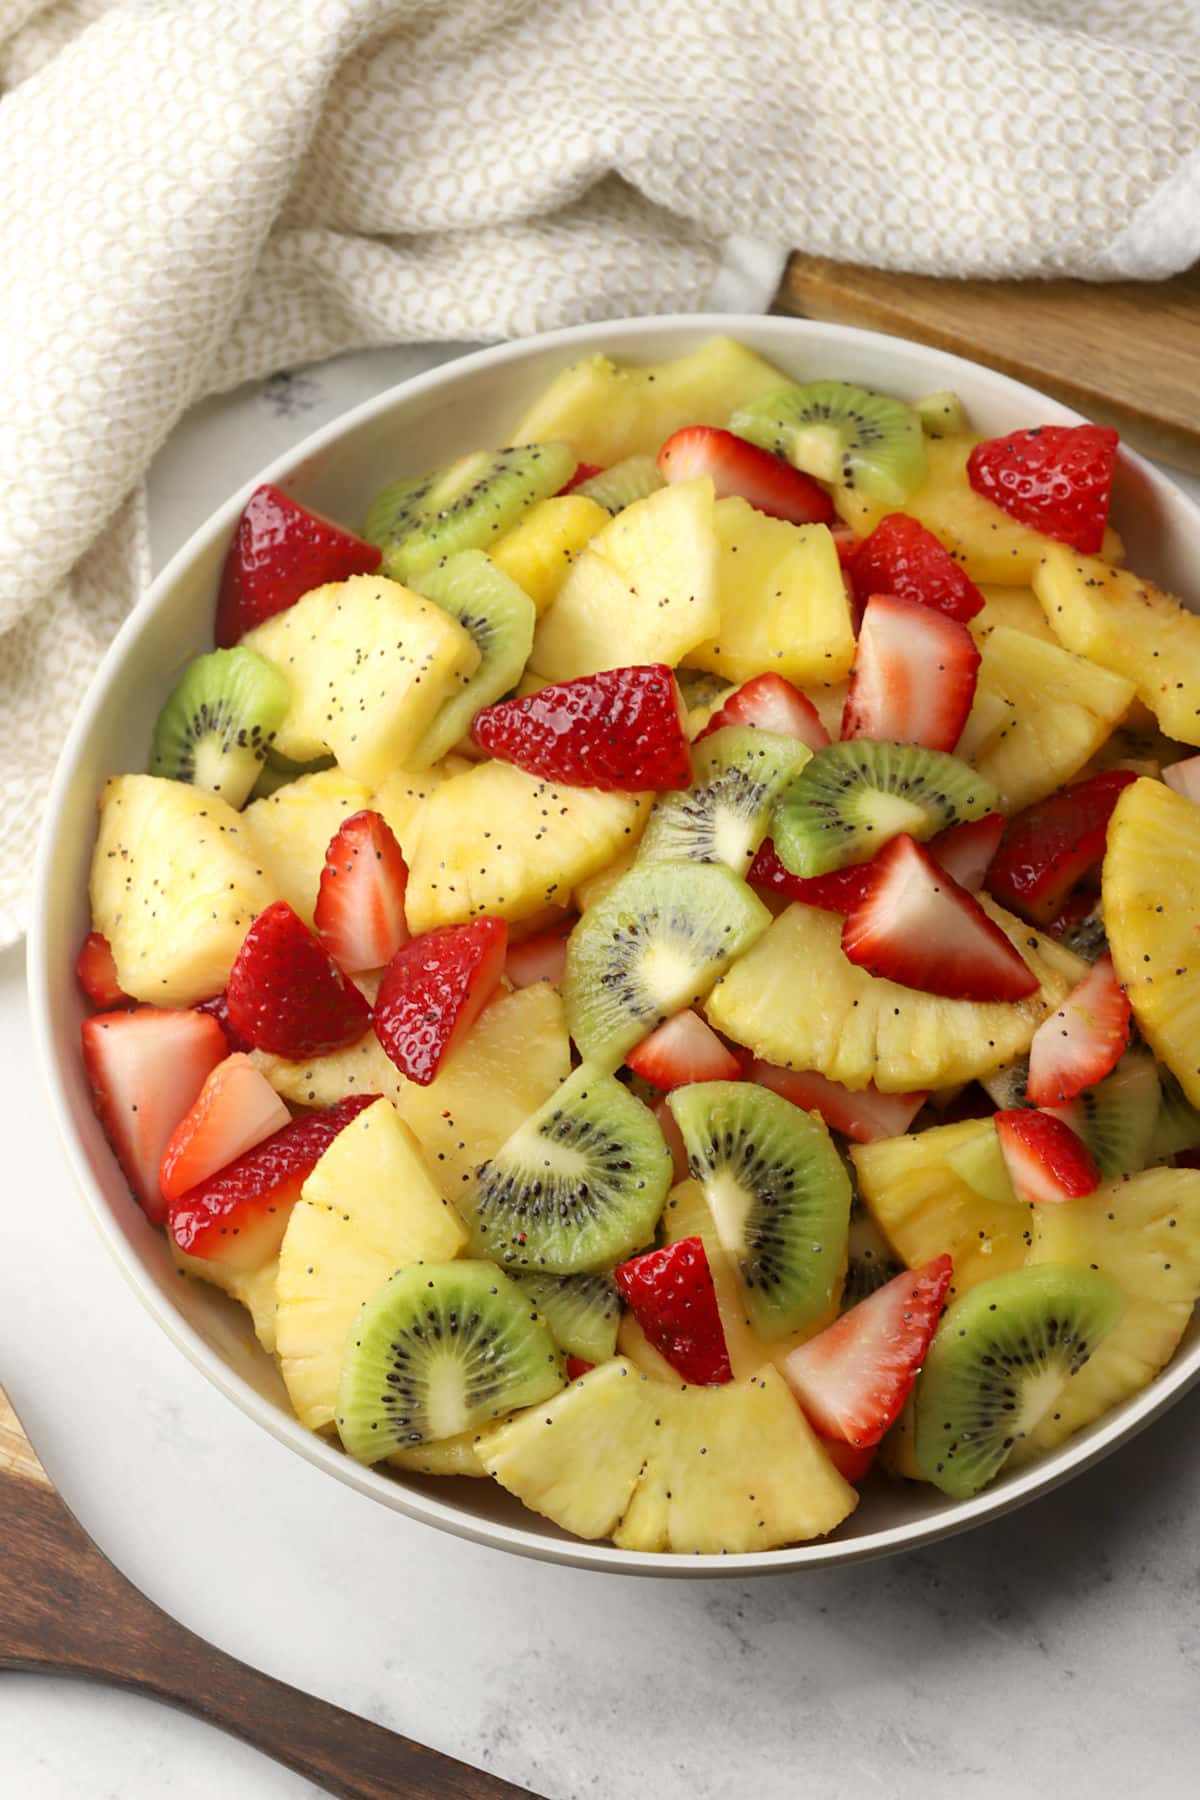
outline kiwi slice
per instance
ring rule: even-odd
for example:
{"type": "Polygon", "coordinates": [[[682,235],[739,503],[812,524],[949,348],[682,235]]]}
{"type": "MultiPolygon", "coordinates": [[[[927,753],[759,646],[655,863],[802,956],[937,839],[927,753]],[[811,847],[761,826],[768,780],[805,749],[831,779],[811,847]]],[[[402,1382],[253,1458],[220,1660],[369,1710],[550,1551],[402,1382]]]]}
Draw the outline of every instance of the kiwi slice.
{"type": "Polygon", "coordinates": [[[823,1121],[769,1090],[744,1082],[707,1082],[676,1088],[666,1101],[682,1132],[692,1177],[701,1181],[720,1243],[736,1263],[746,1294],[747,1310],[754,1328],[765,1338],[778,1338],[824,1317],[834,1305],[846,1266],[852,1188],[841,1158],[823,1121]]]}
{"type": "Polygon", "coordinates": [[[490,451],[477,451],[425,476],[399,480],[383,490],[368,509],[363,535],[384,552],[383,572],[402,583],[442,558],[467,549],[490,547],[535,501],[554,495],[569,479],[578,463],[574,451],[566,445],[552,442],[490,451]]]}
{"type": "Polygon", "coordinates": [[[564,993],[568,1031],[584,1057],[600,1068],[614,1069],[633,1045],[670,1016],[702,1000],[724,969],[764,933],[772,914],[746,884],[721,864],[638,862],[587,909],[569,937],[564,993]]]}
{"type": "Polygon", "coordinates": [[[654,457],[647,455],[636,455],[615,464],[580,484],[574,491],[595,501],[613,514],[656,491],[665,485],[654,457]]]}
{"type": "Polygon", "coordinates": [[[413,589],[454,617],[475,640],[482,656],[478,665],[459,691],[443,702],[408,766],[418,771],[440,760],[466,733],[477,710],[499,699],[519,681],[532,647],[537,610],[524,590],[479,550],[467,550],[448,557],[412,578],[413,589]]]}
{"type": "Polygon", "coordinates": [[[894,1253],[859,1196],[855,1193],[852,1200],[849,1222],[847,1249],[848,1258],[846,1275],[839,1308],[844,1311],[857,1304],[904,1270],[905,1264],[894,1253]]]}
{"type": "Polygon", "coordinates": [[[920,421],[924,433],[928,436],[939,438],[961,435],[969,429],[967,417],[960,397],[952,390],[942,390],[919,398],[913,404],[913,409],[920,421]]]}
{"type": "Polygon", "coordinates": [[[744,877],[768,829],[774,803],[784,788],[800,774],[813,753],[796,739],[753,727],[729,726],[704,739],[693,753],[694,780],[691,789],[663,795],[656,801],[639,848],[638,862],[693,861],[723,864],[744,877]]]}
{"type": "Polygon", "coordinates": [[[268,749],[252,791],[251,799],[268,797],[301,776],[325,771],[335,766],[335,758],[331,755],[325,755],[304,763],[298,762],[284,756],[272,745],[268,749]]]}
{"type": "Polygon", "coordinates": [[[351,1328],[337,1392],[336,1423],[346,1450],[358,1460],[369,1464],[405,1448],[460,1435],[512,1411],[544,1400],[564,1385],[564,1370],[559,1348],[526,1293],[490,1261],[414,1264],[401,1270],[362,1306],[351,1328]]]}
{"type": "Polygon", "coordinates": [[[1063,1389],[1122,1314],[1125,1299],[1118,1285],[1100,1272],[1052,1264],[1022,1268],[980,1283],[954,1301],[941,1320],[915,1391],[915,1454],[922,1476],[956,1499],[969,1498],[994,1478],[1015,1448],[1054,1406],[1063,1389]]]}
{"type": "Polygon", "coordinates": [[[891,838],[903,832],[921,841],[952,825],[979,818],[998,807],[994,786],[956,756],[914,745],[899,745],[855,739],[818,749],[776,804],[771,821],[771,834],[779,858],[793,874],[808,878],[868,860],[891,838]]]}
{"type": "Polygon", "coordinates": [[[556,1341],[566,1354],[597,1364],[615,1355],[621,1308],[616,1288],[607,1275],[561,1275],[527,1273],[513,1275],[548,1326],[556,1341]]]}
{"type": "Polygon", "coordinates": [[[672,1160],[654,1115],[614,1077],[584,1063],[476,1172],[465,1206],[476,1251],[514,1268],[572,1274],[604,1271],[651,1241],[672,1177],[672,1160]]]}
{"type": "Polygon", "coordinates": [[[820,380],[786,387],[758,399],[734,414],[730,428],[753,443],[784,456],[796,467],[821,480],[860,490],[865,497],[899,507],[926,477],[927,465],[921,420],[913,409],[897,399],[836,380],[820,380]]]}
{"type": "Polygon", "coordinates": [[[1023,1055],[992,1073],[978,1077],[980,1083],[998,1110],[1011,1110],[1032,1105],[1027,1094],[1029,1067],[1028,1055],[1023,1055]]]}
{"type": "Polygon", "coordinates": [[[1045,1109],[1064,1121],[1084,1141],[1106,1181],[1140,1171],[1159,1157],[1150,1153],[1160,1118],[1160,1083],[1153,1057],[1141,1048],[1127,1050],[1111,1074],[1067,1103],[1045,1109]]]}
{"type": "Polygon", "coordinates": [[[1146,1164],[1155,1164],[1200,1145],[1200,1114],[1191,1104],[1175,1076],[1163,1066],[1157,1069],[1160,1085],[1160,1109],[1155,1123],[1146,1157],[1146,1164]]]}
{"type": "Polygon", "coordinates": [[[218,795],[235,808],[241,807],[256,784],[273,738],[289,708],[290,692],[286,678],[266,659],[244,646],[214,651],[191,661],[160,712],[153,733],[149,774],[183,781],[218,795]]]}

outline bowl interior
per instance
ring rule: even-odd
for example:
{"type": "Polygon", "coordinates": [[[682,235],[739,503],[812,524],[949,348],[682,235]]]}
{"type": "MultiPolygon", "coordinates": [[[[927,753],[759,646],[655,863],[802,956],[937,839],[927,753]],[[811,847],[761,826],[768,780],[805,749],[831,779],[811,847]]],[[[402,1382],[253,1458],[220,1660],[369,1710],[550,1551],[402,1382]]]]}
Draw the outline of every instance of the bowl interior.
{"type": "MultiPolygon", "coordinates": [[[[363,1469],[299,1427],[274,1366],[256,1345],[244,1312],[213,1289],[178,1274],[160,1237],[132,1202],[93,1113],[77,1052],[84,1008],[72,974],[75,952],[88,926],[86,888],[99,784],[108,774],[142,766],[159,703],[187,659],[211,647],[212,608],[221,560],[248,487],[214,515],[163,571],[112,647],[67,741],[51,798],[39,861],[30,944],[30,976],[35,1022],[52,1098],[74,1168],[103,1235],[137,1291],[171,1336],[228,1395],[293,1448],[381,1501],[452,1531],[533,1555],[634,1572],[733,1574],[852,1559],[934,1539],[1002,1511],[1062,1480],[1143,1425],[1200,1375],[1200,1329],[1195,1320],[1171,1367],[1148,1390],[1035,1466],[1003,1478],[974,1501],[955,1504],[925,1487],[870,1486],[857,1513],[831,1542],[742,1557],[658,1558],[570,1540],[486,1481],[445,1482],[363,1469]]],[[[976,429],[988,435],[1037,422],[1078,422],[1068,409],[982,367],[907,342],[831,325],[754,317],[710,317],[587,327],[481,353],[385,393],[318,433],[263,473],[303,501],[353,526],[360,523],[366,502],[390,477],[422,470],[480,445],[505,443],[528,401],[564,364],[593,351],[640,363],[680,355],[723,329],[797,377],[836,376],[912,398],[949,386],[960,392],[976,429]]],[[[1200,606],[1193,573],[1200,541],[1200,509],[1140,458],[1122,453],[1113,510],[1131,565],[1200,606]]]]}

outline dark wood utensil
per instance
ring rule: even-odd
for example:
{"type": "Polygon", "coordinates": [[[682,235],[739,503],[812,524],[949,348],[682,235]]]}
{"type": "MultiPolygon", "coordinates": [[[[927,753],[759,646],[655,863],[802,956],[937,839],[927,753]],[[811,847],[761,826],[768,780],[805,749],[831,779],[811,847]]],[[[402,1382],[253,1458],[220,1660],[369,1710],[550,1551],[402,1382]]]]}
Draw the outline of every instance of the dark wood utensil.
{"type": "Polygon", "coordinates": [[[4,1392],[0,1387],[0,1668],[95,1677],[175,1705],[242,1739],[343,1800],[517,1800],[529,1792],[262,1674],[210,1645],[162,1612],[109,1563],[68,1511],[38,1459],[4,1392]]]}

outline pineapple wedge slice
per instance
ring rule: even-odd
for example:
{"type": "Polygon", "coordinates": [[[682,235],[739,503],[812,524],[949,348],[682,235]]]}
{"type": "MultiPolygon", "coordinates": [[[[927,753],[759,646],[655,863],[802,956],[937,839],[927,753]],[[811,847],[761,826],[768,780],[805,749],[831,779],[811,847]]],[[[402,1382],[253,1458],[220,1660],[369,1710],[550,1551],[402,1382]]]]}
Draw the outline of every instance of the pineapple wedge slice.
{"type": "Polygon", "coordinates": [[[985,603],[983,609],[967,623],[978,645],[983,645],[996,627],[1001,626],[1023,631],[1046,643],[1057,644],[1058,640],[1048,625],[1036,595],[1031,587],[1007,587],[985,583],[981,588],[985,603]]]}
{"type": "Polygon", "coordinates": [[[982,906],[1013,942],[1041,984],[1037,993],[1017,1003],[980,1003],[936,997],[872,975],[850,963],[841,950],[841,918],[797,903],[777,917],[764,935],[717,981],[704,1008],[710,1024],[761,1059],[787,1067],[813,1069],[855,1090],[873,1082],[886,1093],[940,1088],[989,1074],[1027,1049],[1037,1027],[1087,970],[1081,960],[980,895],[982,906]]]}
{"type": "Polygon", "coordinates": [[[1032,583],[1048,622],[1058,639],[1070,649],[1136,682],[1138,695],[1158,720],[1164,734],[1183,743],[1200,746],[1200,617],[1184,608],[1177,599],[1129,571],[1113,569],[1102,559],[1085,557],[1063,545],[1049,547],[1032,583]]]}
{"type": "Polygon", "coordinates": [[[481,1451],[497,1428],[497,1424],[489,1424],[478,1432],[465,1432],[449,1438],[399,1449],[386,1459],[389,1465],[405,1471],[436,1476],[459,1476],[486,1478],[489,1472],[482,1461],[481,1451]]]}
{"type": "Polygon", "coordinates": [[[246,807],[242,815],[244,826],[278,892],[310,927],[326,851],[333,836],[348,817],[371,804],[371,790],[335,769],[305,774],[246,807]]]}
{"type": "Polygon", "coordinates": [[[665,487],[625,508],[599,532],[573,562],[554,603],[539,621],[530,662],[531,669],[551,680],[563,680],[626,664],[665,663],[674,666],[690,651],[716,633],[720,623],[717,587],[718,556],[713,483],[704,478],[665,487]]]}
{"type": "Polygon", "coordinates": [[[430,768],[419,772],[400,769],[392,771],[371,796],[369,805],[381,814],[399,842],[406,861],[411,868],[425,817],[425,803],[441,784],[453,775],[466,772],[475,765],[463,755],[451,754],[430,768]]]}
{"type": "Polygon", "coordinates": [[[109,778],[101,792],[99,829],[91,867],[89,891],[94,928],[109,940],[122,990],[135,999],[162,1006],[190,1006],[222,991],[247,930],[258,913],[280,896],[240,815],[219,797],[179,781],[135,774],[109,778]]]}
{"type": "Polygon", "coordinates": [[[448,1261],[467,1244],[467,1232],[456,1211],[435,1187],[415,1138],[386,1099],[379,1099],[343,1129],[309,1175],[289,1219],[280,1250],[276,1289],[276,1339],[282,1375],[297,1416],[308,1429],[320,1431],[332,1424],[341,1364],[348,1331],[360,1306],[401,1266],[418,1261],[448,1261]]]}
{"type": "Polygon", "coordinates": [[[190,1256],[181,1250],[168,1231],[167,1243],[173,1260],[181,1273],[216,1287],[238,1302],[248,1311],[257,1341],[266,1354],[274,1356],[276,1348],[276,1281],[279,1255],[273,1255],[264,1266],[250,1271],[238,1269],[211,1259],[190,1256]]]}
{"type": "Polygon", "coordinates": [[[623,1549],[684,1554],[714,1554],[760,1550],[826,1535],[853,1512],[858,1497],[829,1461],[778,1371],[768,1366],[751,1380],[710,1388],[670,1385],[642,1374],[625,1358],[604,1363],[543,1405],[532,1407],[495,1431],[482,1450],[482,1461],[501,1484],[531,1508],[583,1539],[610,1537],[623,1549]]]}
{"type": "Polygon", "coordinates": [[[590,540],[612,520],[610,512],[593,499],[576,493],[551,497],[535,504],[515,527],[499,540],[489,553],[492,561],[527,593],[540,615],[557,597],[571,564],[590,540]]]}

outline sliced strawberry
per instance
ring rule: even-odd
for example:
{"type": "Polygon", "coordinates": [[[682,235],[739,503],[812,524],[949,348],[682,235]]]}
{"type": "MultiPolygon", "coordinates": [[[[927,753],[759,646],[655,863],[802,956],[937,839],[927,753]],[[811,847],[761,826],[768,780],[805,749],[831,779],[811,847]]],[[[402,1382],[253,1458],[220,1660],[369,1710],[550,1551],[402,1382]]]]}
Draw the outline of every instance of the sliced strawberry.
{"type": "Polygon", "coordinates": [[[818,483],[781,458],[744,440],[728,430],[696,425],[677,431],[664,443],[658,454],[658,469],[668,484],[707,476],[712,479],[718,499],[739,495],[763,513],[797,524],[828,523],[835,517],[831,497],[818,483]]]}
{"type": "Polygon", "coordinates": [[[687,1179],[690,1173],[688,1156],[681,1130],[664,1096],[652,1109],[672,1159],[673,1183],[678,1183],[687,1179]]]}
{"type": "Polygon", "coordinates": [[[472,728],[473,741],[491,755],[551,781],[625,792],[686,788],[692,781],[690,748],[684,727],[685,712],[671,669],[662,663],[613,669],[545,687],[535,694],[485,707],[475,717],[472,728]]]}
{"type": "Polygon", "coordinates": [[[571,477],[558,491],[555,497],[559,497],[569,494],[584,482],[592,479],[603,472],[603,466],[580,461],[571,477]]]}
{"type": "Polygon", "coordinates": [[[926,847],[937,862],[960,886],[974,893],[981,889],[1004,832],[1005,820],[1001,813],[990,813],[976,820],[969,821],[947,828],[929,841],[926,847]]]}
{"type": "Polygon", "coordinates": [[[222,571],[214,637],[218,648],[234,646],[249,630],[288,607],[311,589],[379,568],[381,550],[308,509],[267,483],[251,494],[235,530],[222,571]]]}
{"type": "Polygon", "coordinates": [[[1122,790],[1137,778],[1132,771],[1114,769],[1069,786],[1015,815],[1008,823],[988,874],[988,890],[1006,907],[1037,924],[1048,924],[1060,912],[1070,892],[1103,858],[1109,820],[1122,790]]]}
{"type": "Polygon", "coordinates": [[[1101,550],[1108,513],[1118,442],[1117,431],[1089,424],[1077,426],[1044,426],[1016,431],[974,446],[966,468],[971,488],[1025,525],[1091,555],[1101,550]]]}
{"type": "Polygon", "coordinates": [[[513,988],[523,988],[544,980],[561,989],[565,979],[568,937],[574,920],[559,928],[534,935],[508,947],[504,972],[513,988]]]}
{"type": "Polygon", "coordinates": [[[408,938],[405,905],[408,870],[401,848],[385,819],[377,812],[365,809],[349,817],[338,830],[327,849],[314,911],[314,922],[320,943],[347,975],[383,967],[408,938]]]}
{"type": "Polygon", "coordinates": [[[845,916],[860,903],[871,883],[873,865],[869,863],[855,865],[817,877],[803,878],[794,875],[780,862],[771,839],[767,837],[756,854],[746,878],[750,885],[784,898],[845,916]]]}
{"type": "Polygon", "coordinates": [[[871,887],[843,924],[842,949],[850,961],[872,973],[928,993],[977,1001],[1016,1001],[1035,992],[1039,983],[1011,943],[971,894],[954,882],[924,848],[904,833],[891,840],[873,860],[871,887]]]}
{"type": "Polygon", "coordinates": [[[508,929],[503,919],[484,915],[467,923],[437,928],[410,940],[397,952],[385,971],[376,999],[373,1022],[376,1034],[389,1058],[407,1078],[423,1086],[432,1082],[443,1062],[468,1032],[498,984],[505,962],[508,929]]]}
{"type": "Polygon", "coordinates": [[[648,1341],[689,1384],[714,1385],[731,1381],[732,1373],[712,1277],[702,1239],[690,1236],[662,1249],[652,1250],[613,1269],[614,1283],[643,1330],[648,1341]]]}
{"type": "Polygon", "coordinates": [[[1088,1195],[1100,1185],[1101,1173],[1085,1144],[1062,1119],[1028,1108],[996,1111],[994,1120],[1007,1171],[1018,1200],[1032,1204],[1056,1203],[1088,1195]]]}
{"type": "Polygon", "coordinates": [[[299,1198],[302,1184],[342,1128],[380,1096],[368,1094],[348,1097],[325,1110],[294,1119],[275,1134],[176,1199],[169,1206],[168,1227],[178,1247],[188,1254],[241,1269],[259,1269],[277,1253],[293,1203],[299,1198]]]}
{"type": "Polygon", "coordinates": [[[135,1003],[121,989],[110,944],[101,933],[92,930],[85,939],[76,962],[76,976],[93,1005],[102,1010],[110,1010],[135,1003]]]}
{"type": "Polygon", "coordinates": [[[1196,755],[1166,766],[1162,770],[1162,780],[1177,793],[1194,802],[1200,802],[1200,755],[1196,755]]]}
{"type": "Polygon", "coordinates": [[[961,735],[974,698],[980,653],[967,627],[940,612],[910,600],[874,593],[865,606],[842,722],[842,738],[869,738],[877,741],[918,744],[941,751],[952,751],[961,735]]]}
{"type": "Polygon", "coordinates": [[[741,1074],[741,1064],[706,1022],[694,1010],[688,1009],[675,1015],[637,1044],[626,1056],[627,1066],[658,1089],[668,1091],[690,1083],[715,1080],[737,1080],[741,1074]]]}
{"type": "Polygon", "coordinates": [[[225,1034],[229,1052],[247,1052],[253,1047],[236,1029],[229,1018],[227,992],[222,993],[206,1001],[198,1003],[195,1010],[213,1017],[220,1025],[225,1034]]]}
{"type": "Polygon", "coordinates": [[[830,739],[812,702],[789,681],[773,672],[753,677],[738,688],[713,715],[695,741],[699,741],[725,726],[751,726],[796,739],[815,751],[829,744],[830,739]]]}
{"type": "Polygon", "coordinates": [[[565,1373],[568,1381],[574,1381],[592,1370],[597,1365],[582,1358],[567,1355],[565,1359],[565,1373]]]}
{"type": "Polygon", "coordinates": [[[885,516],[866,538],[848,552],[850,573],[857,592],[864,595],[891,594],[922,604],[964,624],[984,607],[984,596],[930,531],[909,515],[896,513],[885,516]]]}
{"type": "Polygon", "coordinates": [[[1062,1105],[1112,1072],[1128,1044],[1131,1015],[1129,999],[1117,980],[1110,956],[1101,956],[1056,1012],[1045,1019],[1034,1034],[1029,1053],[1028,1099],[1035,1107],[1062,1105]]]}
{"type": "Polygon", "coordinates": [[[194,1104],[172,1133],[161,1161],[159,1183],[164,1201],[172,1201],[286,1126],[291,1118],[288,1109],[267,1080],[244,1053],[235,1053],[227,1057],[210,1072],[194,1104]]]}
{"type": "Polygon", "coordinates": [[[227,1056],[226,1038],[215,1020],[199,1012],[140,1007],[135,1010],[96,1014],[81,1025],[83,1058],[97,1112],[123,1170],[142,1208],[153,1222],[161,1222],[166,1211],[159,1187],[159,1169],[170,1137],[199,1094],[209,1074],[227,1056]]]}
{"type": "Polygon", "coordinates": [[[782,1365],[784,1374],[810,1420],[823,1437],[863,1448],[877,1444],[899,1415],[911,1391],[940,1318],[954,1268],[950,1256],[942,1255],[920,1268],[900,1274],[840,1316],[833,1324],[789,1354],[782,1365]]]}
{"type": "Polygon", "coordinates": [[[859,1447],[834,1439],[819,1437],[822,1449],[826,1452],[834,1466],[844,1479],[854,1486],[860,1485],[874,1464],[878,1450],[875,1444],[859,1447]]]}
{"type": "Polygon", "coordinates": [[[860,1091],[851,1090],[817,1072],[782,1068],[760,1060],[752,1063],[748,1078],[784,1097],[805,1111],[818,1112],[828,1126],[860,1144],[903,1135],[928,1096],[925,1092],[883,1094],[872,1084],[860,1091]]]}
{"type": "Polygon", "coordinates": [[[227,1012],[234,1028],[252,1047],[291,1059],[319,1055],[348,1046],[362,1037],[370,1022],[369,1005],[287,903],[279,900],[265,909],[250,927],[236,958],[227,986],[227,1012]]]}

